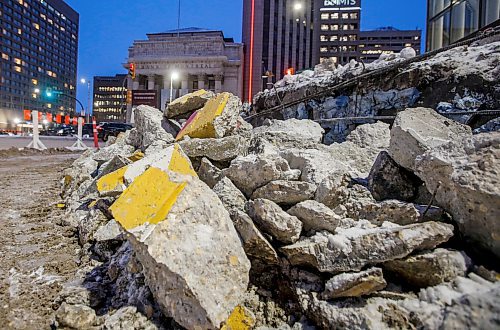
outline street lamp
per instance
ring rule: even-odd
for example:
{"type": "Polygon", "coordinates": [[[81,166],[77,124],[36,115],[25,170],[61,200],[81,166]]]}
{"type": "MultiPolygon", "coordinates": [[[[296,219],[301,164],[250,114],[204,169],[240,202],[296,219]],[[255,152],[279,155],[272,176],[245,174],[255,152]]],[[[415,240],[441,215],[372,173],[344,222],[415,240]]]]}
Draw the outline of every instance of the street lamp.
{"type": "Polygon", "coordinates": [[[34,91],[35,94],[40,94],[40,89],[38,88],[37,87],[34,91]]]}
{"type": "Polygon", "coordinates": [[[302,3],[298,2],[294,4],[293,8],[295,11],[299,11],[302,10],[303,6],[302,3]]]}
{"type": "Polygon", "coordinates": [[[21,121],[19,118],[15,118],[14,121],[14,122],[17,126],[21,121]]]}
{"type": "MultiPolygon", "coordinates": [[[[90,80],[87,81],[85,78],[81,78],[80,81],[81,84],[87,84],[88,93],[87,106],[87,121],[89,121],[90,112],[91,102],[90,97],[91,99],[90,88],[90,80]]],[[[80,115],[85,115],[85,111],[80,115]]]]}
{"type": "Polygon", "coordinates": [[[173,81],[179,79],[179,73],[175,71],[171,73],[170,86],[170,102],[168,103],[172,103],[173,99],[173,81]]]}

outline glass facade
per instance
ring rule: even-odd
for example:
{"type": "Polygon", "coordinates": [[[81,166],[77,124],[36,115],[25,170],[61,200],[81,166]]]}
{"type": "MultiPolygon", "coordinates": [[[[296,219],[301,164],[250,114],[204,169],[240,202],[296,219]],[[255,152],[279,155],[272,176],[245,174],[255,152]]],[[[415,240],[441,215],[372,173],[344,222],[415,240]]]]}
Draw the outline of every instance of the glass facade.
{"type": "Polygon", "coordinates": [[[0,0],[0,127],[11,126],[14,119],[22,117],[22,109],[37,110],[44,112],[72,112],[75,107],[75,102],[69,98],[60,96],[48,97],[42,92],[50,88],[75,97],[76,81],[79,15],[61,0],[0,0]]]}
{"type": "Polygon", "coordinates": [[[477,31],[481,28],[493,23],[499,19],[500,15],[500,0],[428,0],[428,21],[427,50],[429,51],[445,47],[458,41],[477,31]]]}

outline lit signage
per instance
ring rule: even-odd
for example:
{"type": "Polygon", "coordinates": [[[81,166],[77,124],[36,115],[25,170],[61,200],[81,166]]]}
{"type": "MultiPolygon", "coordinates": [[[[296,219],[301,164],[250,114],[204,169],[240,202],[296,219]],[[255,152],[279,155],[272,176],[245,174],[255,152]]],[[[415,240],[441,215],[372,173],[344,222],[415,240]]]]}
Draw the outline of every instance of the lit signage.
{"type": "Polygon", "coordinates": [[[359,7],[359,0],[324,0],[324,6],[327,7],[359,7]]]}

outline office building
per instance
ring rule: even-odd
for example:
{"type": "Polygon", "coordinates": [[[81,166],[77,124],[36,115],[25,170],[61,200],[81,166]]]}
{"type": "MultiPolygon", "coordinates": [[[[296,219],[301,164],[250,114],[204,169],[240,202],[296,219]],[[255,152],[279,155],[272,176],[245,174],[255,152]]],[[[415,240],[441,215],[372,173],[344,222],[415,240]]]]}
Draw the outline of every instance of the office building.
{"type": "Polygon", "coordinates": [[[387,28],[370,31],[361,31],[361,17],[362,5],[361,0],[243,0],[243,38],[245,59],[243,80],[245,101],[251,102],[255,94],[269,87],[268,83],[273,83],[282,78],[285,74],[312,68],[317,64],[327,60],[339,64],[345,64],[352,60],[362,60],[367,63],[379,58],[380,54],[398,52],[408,46],[413,47],[420,54],[421,42],[421,30],[403,31],[392,28],[387,28]]]}
{"type": "Polygon", "coordinates": [[[399,30],[392,27],[385,27],[370,31],[361,31],[359,35],[359,42],[358,47],[359,55],[359,59],[366,63],[372,62],[380,57],[381,54],[390,54],[399,53],[404,47],[411,47],[415,49],[417,55],[421,53],[421,30],[399,30]]]}
{"type": "Polygon", "coordinates": [[[251,102],[254,95],[267,87],[267,83],[275,82],[283,77],[289,70],[296,71],[312,67],[317,63],[313,45],[314,9],[313,0],[292,1],[288,0],[243,0],[243,38],[245,58],[244,73],[244,101],[251,102]]]}
{"type": "Polygon", "coordinates": [[[70,97],[75,97],[76,87],[79,15],[62,0],[1,0],[0,8],[0,128],[14,128],[19,120],[23,118],[23,109],[36,110],[47,112],[59,112],[72,113],[75,108],[75,101],[70,97]],[[57,91],[62,94],[53,94],[50,98],[45,92],[48,88],[57,91]]]}
{"type": "Polygon", "coordinates": [[[326,60],[330,60],[334,63],[344,64],[352,60],[359,59],[358,44],[360,32],[361,10],[361,0],[327,0],[325,1],[316,1],[316,10],[319,14],[319,20],[316,21],[316,30],[319,31],[319,62],[326,60]]]}
{"type": "MultiPolygon", "coordinates": [[[[193,28],[187,28],[146,35],[149,39],[135,41],[129,49],[127,68],[132,64],[135,69],[135,79],[129,78],[127,87],[135,95],[140,91],[150,91],[147,93],[158,100],[153,104],[164,110],[170,99],[172,85],[172,97],[176,98],[200,89],[210,90],[216,92],[230,92],[238,96],[242,97],[242,66],[243,44],[234,42],[233,38],[226,38],[222,31],[193,28]],[[175,72],[176,79],[170,80],[175,72]],[[157,96],[151,93],[156,92],[157,96]]],[[[133,105],[128,105],[130,111],[133,105]]]]}
{"type": "Polygon", "coordinates": [[[463,0],[459,1],[441,0],[428,0],[427,25],[427,52],[444,47],[454,43],[484,28],[499,25],[500,9],[500,0],[463,0]]]}
{"type": "Polygon", "coordinates": [[[93,114],[98,122],[124,122],[126,113],[127,85],[127,74],[118,74],[114,76],[98,76],[94,77],[93,86],[93,114]]]}

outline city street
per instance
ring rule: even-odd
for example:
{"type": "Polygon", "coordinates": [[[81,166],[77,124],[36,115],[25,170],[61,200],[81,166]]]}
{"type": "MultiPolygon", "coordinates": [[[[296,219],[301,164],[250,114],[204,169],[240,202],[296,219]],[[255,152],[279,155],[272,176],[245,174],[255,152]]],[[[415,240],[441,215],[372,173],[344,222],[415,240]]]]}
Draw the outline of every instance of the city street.
{"type": "MultiPolygon", "coordinates": [[[[0,136],[0,150],[4,150],[12,148],[23,148],[27,146],[31,141],[33,137],[9,136],[0,136]]],[[[76,138],[68,137],[48,137],[42,136],[41,140],[47,148],[61,148],[70,147],[76,140],[76,138]]],[[[91,148],[95,145],[92,139],[84,139],[84,144],[91,148]]],[[[99,141],[100,147],[104,146],[105,142],[99,141]]]]}

